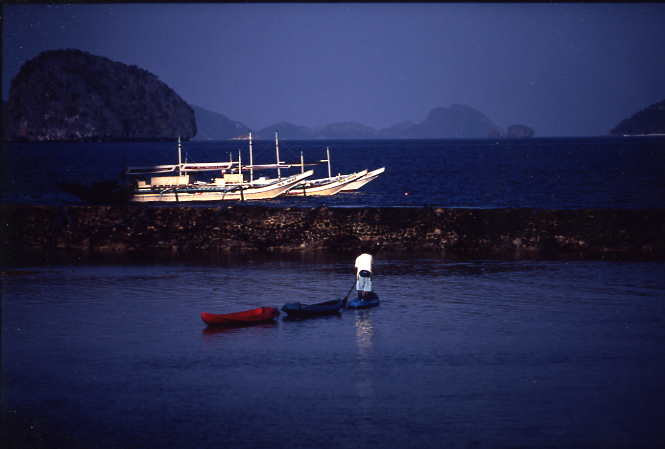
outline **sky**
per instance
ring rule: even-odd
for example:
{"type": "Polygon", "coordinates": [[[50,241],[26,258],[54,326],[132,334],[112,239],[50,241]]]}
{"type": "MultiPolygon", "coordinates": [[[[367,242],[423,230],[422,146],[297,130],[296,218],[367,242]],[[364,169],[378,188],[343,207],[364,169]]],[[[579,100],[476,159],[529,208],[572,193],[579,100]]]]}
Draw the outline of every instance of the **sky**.
{"type": "Polygon", "coordinates": [[[618,122],[649,105],[665,99],[665,4],[535,3],[422,3],[221,3],[134,4],[4,5],[2,86],[3,100],[7,100],[10,83],[24,62],[49,49],[75,48],[149,70],[176,91],[185,101],[225,115],[257,130],[282,120],[305,126],[321,126],[332,122],[355,121],[380,129],[405,120],[421,122],[434,107],[464,104],[481,111],[502,128],[516,123],[532,126],[538,136],[590,136],[607,134],[618,122]]]}

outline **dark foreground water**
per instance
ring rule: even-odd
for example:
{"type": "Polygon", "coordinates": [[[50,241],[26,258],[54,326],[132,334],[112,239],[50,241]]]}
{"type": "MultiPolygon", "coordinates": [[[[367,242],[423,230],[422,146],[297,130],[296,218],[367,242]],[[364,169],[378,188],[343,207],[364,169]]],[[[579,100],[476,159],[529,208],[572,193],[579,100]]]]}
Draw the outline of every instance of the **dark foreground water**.
{"type": "MultiPolygon", "coordinates": [[[[334,174],[386,167],[385,173],[358,192],[339,194],[332,197],[276,199],[267,204],[278,206],[396,206],[419,207],[425,205],[449,207],[493,208],[500,207],[531,207],[557,209],[598,208],[649,208],[665,206],[665,137],[600,137],[596,138],[548,138],[517,140],[402,140],[326,141],[280,141],[281,159],[290,163],[299,161],[302,149],[306,162],[325,159],[325,147],[330,145],[334,174]]],[[[61,191],[57,183],[70,182],[88,183],[116,178],[129,165],[172,164],[178,162],[175,142],[128,143],[49,143],[35,144],[13,143],[5,145],[0,166],[4,173],[0,180],[0,200],[7,202],[38,203],[59,203],[78,202],[77,198],[61,191]]],[[[242,150],[244,162],[249,159],[247,141],[195,142],[184,143],[184,157],[193,162],[227,161],[229,153],[237,160],[237,151],[242,150]]],[[[273,163],[275,158],[273,141],[259,141],[254,144],[256,163],[273,163]]],[[[314,168],[316,177],[328,176],[324,164],[314,168]]],[[[257,176],[277,176],[273,170],[260,172],[257,176]]],[[[291,169],[283,173],[292,174],[299,170],[291,169]]]]}
{"type": "Polygon", "coordinates": [[[209,332],[198,317],[199,312],[231,312],[262,305],[280,306],[287,301],[314,302],[345,294],[353,279],[351,261],[257,261],[216,266],[63,266],[39,267],[3,275],[3,399],[15,439],[34,447],[139,448],[441,448],[653,448],[665,446],[665,263],[547,262],[487,262],[451,263],[429,260],[377,260],[375,284],[383,304],[368,311],[345,311],[339,316],[299,321],[278,320],[276,324],[209,332]]]}

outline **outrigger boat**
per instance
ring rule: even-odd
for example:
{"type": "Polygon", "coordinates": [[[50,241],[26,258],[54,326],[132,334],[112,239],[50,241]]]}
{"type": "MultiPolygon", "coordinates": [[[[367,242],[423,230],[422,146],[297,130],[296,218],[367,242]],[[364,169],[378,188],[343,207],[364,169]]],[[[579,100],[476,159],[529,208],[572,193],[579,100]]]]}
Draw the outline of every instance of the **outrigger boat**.
{"type": "MultiPolygon", "coordinates": [[[[182,147],[180,137],[178,143],[178,164],[141,167],[130,167],[126,170],[128,175],[146,175],[159,174],[150,178],[150,183],[143,180],[137,180],[137,185],[129,200],[136,202],[179,202],[202,201],[241,200],[260,200],[271,199],[283,194],[300,182],[314,173],[311,169],[297,175],[254,183],[252,179],[248,183],[244,179],[242,171],[249,168],[242,166],[242,161],[240,155],[238,161],[203,163],[183,163],[181,159],[181,151],[182,147]],[[222,171],[222,178],[213,178],[211,182],[191,181],[189,172],[222,171]],[[227,172],[237,165],[237,174],[227,172]]],[[[254,169],[267,168],[272,167],[250,165],[249,169],[252,177],[254,169]]],[[[252,157],[250,144],[250,162],[252,157]]]]}
{"type": "Polygon", "coordinates": [[[348,192],[355,191],[359,189],[368,183],[374,180],[381,174],[385,171],[385,167],[380,168],[369,172],[361,178],[354,181],[344,186],[341,190],[341,192],[348,192]]]}
{"type": "Polygon", "coordinates": [[[316,179],[309,181],[306,180],[301,182],[287,192],[287,196],[331,196],[336,194],[342,190],[347,185],[359,180],[367,174],[367,170],[362,171],[346,175],[339,175],[336,177],[316,179]]]}
{"type": "Polygon", "coordinates": [[[291,168],[295,166],[301,167],[301,175],[309,172],[313,173],[312,169],[305,172],[304,167],[318,165],[315,163],[310,163],[306,164],[301,160],[301,164],[288,164],[283,161],[280,161],[279,144],[278,132],[275,132],[275,148],[276,164],[253,164],[253,157],[252,134],[250,131],[249,136],[249,150],[250,164],[242,167],[243,170],[249,170],[250,184],[256,186],[261,186],[268,185],[282,179],[281,170],[291,168]],[[259,169],[276,169],[277,178],[271,178],[261,177],[255,180],[253,171],[259,169]]]}
{"type": "Polygon", "coordinates": [[[281,180],[281,173],[280,169],[300,167],[302,175],[305,171],[304,167],[317,165],[320,163],[326,162],[328,166],[328,178],[310,179],[305,179],[287,191],[286,196],[331,196],[343,191],[355,191],[369,182],[375,179],[386,170],[384,167],[378,169],[371,172],[364,170],[345,175],[339,174],[333,178],[332,174],[331,161],[329,146],[326,149],[326,159],[321,160],[316,163],[305,163],[302,151],[300,157],[300,163],[287,164],[280,160],[279,145],[279,137],[278,132],[275,132],[275,144],[276,164],[258,165],[252,165],[252,134],[250,131],[249,136],[249,144],[250,164],[244,167],[250,171],[250,183],[257,185],[264,185],[275,180],[263,177],[254,181],[252,170],[254,168],[266,169],[271,168],[277,168],[277,177],[281,180]]]}
{"type": "MultiPolygon", "coordinates": [[[[361,171],[345,175],[339,174],[335,177],[332,176],[331,161],[329,146],[326,149],[326,159],[319,162],[326,162],[328,166],[328,177],[302,181],[287,192],[287,196],[331,196],[343,191],[353,191],[358,189],[374,179],[384,172],[386,168],[381,168],[373,171],[371,177],[366,169],[361,171]]],[[[301,172],[304,172],[303,156],[301,151],[301,172]]]]}

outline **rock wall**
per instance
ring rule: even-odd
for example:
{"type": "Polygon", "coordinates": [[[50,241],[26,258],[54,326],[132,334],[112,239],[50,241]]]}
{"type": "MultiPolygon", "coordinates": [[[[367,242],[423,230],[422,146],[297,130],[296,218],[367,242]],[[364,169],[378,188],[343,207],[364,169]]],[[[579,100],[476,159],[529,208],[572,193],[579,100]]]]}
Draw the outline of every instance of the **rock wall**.
{"type": "Polygon", "coordinates": [[[149,207],[131,204],[124,206],[49,206],[3,205],[1,224],[3,231],[0,243],[5,264],[46,261],[55,254],[66,255],[65,262],[85,257],[111,255],[121,259],[144,256],[167,258],[196,258],[222,254],[354,253],[358,251],[380,252],[387,254],[419,255],[459,259],[497,258],[502,259],[613,259],[665,260],[665,209],[633,210],[617,210],[463,209],[419,208],[278,208],[238,205],[214,207],[149,207]]]}

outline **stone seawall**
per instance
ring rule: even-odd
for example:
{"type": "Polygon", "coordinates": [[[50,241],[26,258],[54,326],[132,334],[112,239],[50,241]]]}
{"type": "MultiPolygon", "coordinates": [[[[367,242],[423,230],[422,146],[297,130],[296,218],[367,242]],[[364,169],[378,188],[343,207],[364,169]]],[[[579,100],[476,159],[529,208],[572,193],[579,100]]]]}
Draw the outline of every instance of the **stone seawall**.
{"type": "Polygon", "coordinates": [[[582,210],[397,208],[279,208],[239,205],[212,207],[148,207],[141,205],[111,206],[49,206],[3,205],[1,209],[2,234],[0,243],[5,264],[45,261],[54,253],[78,258],[111,255],[121,260],[139,256],[190,258],[224,254],[353,253],[362,250],[395,254],[462,259],[564,259],[665,260],[665,209],[631,210],[590,209],[582,210]]]}

